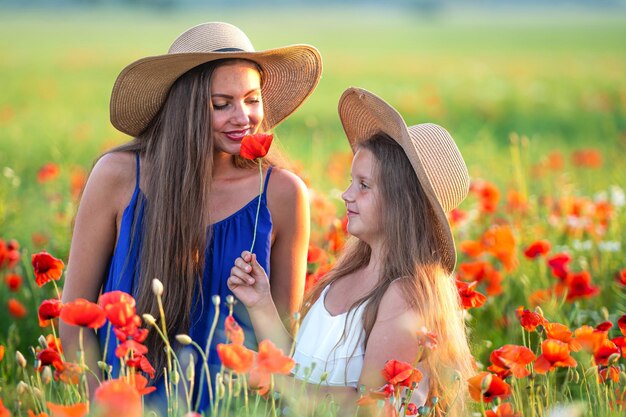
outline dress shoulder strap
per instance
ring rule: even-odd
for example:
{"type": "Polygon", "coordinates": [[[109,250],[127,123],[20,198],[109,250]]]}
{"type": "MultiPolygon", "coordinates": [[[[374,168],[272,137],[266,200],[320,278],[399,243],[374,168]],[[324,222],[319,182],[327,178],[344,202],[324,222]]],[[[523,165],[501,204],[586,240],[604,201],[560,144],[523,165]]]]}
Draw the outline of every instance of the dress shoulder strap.
{"type": "Polygon", "coordinates": [[[136,152],[136,189],[139,189],[140,179],[140,159],[139,152],[136,152]]]}

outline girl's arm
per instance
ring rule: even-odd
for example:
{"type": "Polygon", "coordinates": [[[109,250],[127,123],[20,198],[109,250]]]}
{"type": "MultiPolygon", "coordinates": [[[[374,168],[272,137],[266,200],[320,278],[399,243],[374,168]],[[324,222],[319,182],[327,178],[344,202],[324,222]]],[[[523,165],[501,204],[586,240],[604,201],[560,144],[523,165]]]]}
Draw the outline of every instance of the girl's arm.
{"type": "Polygon", "coordinates": [[[390,284],[380,303],[376,320],[369,337],[365,352],[364,362],[359,382],[365,386],[367,390],[372,389],[378,389],[386,383],[381,373],[387,361],[394,359],[413,364],[420,352],[420,348],[417,342],[417,331],[422,328],[423,322],[415,310],[411,308],[405,300],[400,282],[396,281],[390,284]]]}
{"type": "Polygon", "coordinates": [[[272,245],[270,262],[272,283],[271,294],[277,310],[285,326],[290,327],[293,314],[299,310],[302,302],[306,273],[306,263],[310,229],[310,219],[308,193],[306,186],[298,176],[284,169],[274,169],[267,192],[268,206],[272,214],[274,240],[272,245]]]}
{"type": "MultiPolygon", "coordinates": [[[[132,177],[135,171],[133,158],[127,154],[109,154],[100,159],[92,171],[87,183],[77,212],[70,251],[67,272],[62,295],[64,303],[80,298],[84,298],[92,302],[97,301],[109,260],[115,245],[117,206],[123,199],[130,200],[130,196],[123,192],[127,176],[131,177],[131,188],[134,183],[132,177]]],[[[97,375],[102,375],[96,363],[103,358],[96,334],[90,329],[84,329],[85,360],[89,369],[97,375]]],[[[77,359],[79,328],[59,321],[60,336],[66,360],[73,361],[77,359]]],[[[91,395],[97,387],[97,379],[87,372],[90,391],[91,395]]]]}

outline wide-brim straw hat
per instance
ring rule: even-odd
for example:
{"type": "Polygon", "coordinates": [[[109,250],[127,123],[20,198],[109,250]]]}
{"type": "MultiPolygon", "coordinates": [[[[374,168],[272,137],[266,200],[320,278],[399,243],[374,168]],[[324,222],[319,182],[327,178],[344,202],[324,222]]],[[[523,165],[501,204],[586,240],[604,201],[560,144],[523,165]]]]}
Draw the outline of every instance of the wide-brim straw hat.
{"type": "Polygon", "coordinates": [[[171,87],[179,77],[196,66],[209,62],[222,59],[244,59],[253,61],[260,66],[263,74],[263,83],[261,87],[266,126],[271,129],[292,113],[310,96],[320,79],[322,68],[321,56],[315,47],[308,45],[294,45],[257,52],[244,32],[231,24],[220,22],[210,22],[195,26],[181,34],[171,46],[167,54],[142,58],[125,67],[119,75],[114,85],[110,105],[110,115],[113,126],[119,130],[132,136],[139,136],[155,117],[165,101],[171,87]]]}
{"type": "Polygon", "coordinates": [[[444,269],[449,273],[453,272],[456,262],[456,254],[453,236],[448,221],[446,213],[458,206],[468,193],[470,180],[465,163],[452,137],[444,128],[431,123],[420,124],[408,127],[400,114],[391,106],[375,94],[359,88],[349,88],[341,96],[338,107],[342,124],[353,151],[357,149],[359,143],[378,133],[385,133],[401,145],[415,171],[418,180],[425,193],[431,208],[430,219],[435,230],[435,234],[444,269]]]}

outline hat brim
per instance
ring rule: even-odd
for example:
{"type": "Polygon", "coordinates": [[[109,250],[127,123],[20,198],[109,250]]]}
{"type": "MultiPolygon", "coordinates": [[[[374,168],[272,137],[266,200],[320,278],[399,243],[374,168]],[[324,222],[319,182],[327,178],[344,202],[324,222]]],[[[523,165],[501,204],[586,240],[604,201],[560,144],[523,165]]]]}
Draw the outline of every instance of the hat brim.
{"type": "MultiPolygon", "coordinates": [[[[408,158],[425,193],[432,212],[433,225],[437,242],[441,256],[443,268],[449,273],[453,272],[456,262],[456,252],[453,237],[445,211],[437,198],[433,187],[425,169],[414,141],[419,141],[421,137],[417,136],[412,139],[405,121],[398,112],[381,98],[366,90],[353,87],[346,90],[340,98],[338,108],[340,118],[345,132],[353,152],[357,149],[359,143],[368,139],[378,133],[383,132],[396,141],[403,149],[408,158]]],[[[426,124],[423,126],[435,126],[426,124]]]]}
{"type": "Polygon", "coordinates": [[[272,129],[301,106],[314,90],[321,76],[322,66],[321,57],[317,49],[309,45],[293,45],[285,47],[256,52],[221,52],[168,54],[144,58],[136,61],[124,68],[117,78],[113,88],[110,105],[110,114],[111,122],[115,128],[132,136],[138,136],[145,130],[163,105],[171,87],[178,78],[186,72],[199,65],[221,59],[245,59],[253,61],[260,65],[264,74],[262,93],[266,126],[272,129]]]}

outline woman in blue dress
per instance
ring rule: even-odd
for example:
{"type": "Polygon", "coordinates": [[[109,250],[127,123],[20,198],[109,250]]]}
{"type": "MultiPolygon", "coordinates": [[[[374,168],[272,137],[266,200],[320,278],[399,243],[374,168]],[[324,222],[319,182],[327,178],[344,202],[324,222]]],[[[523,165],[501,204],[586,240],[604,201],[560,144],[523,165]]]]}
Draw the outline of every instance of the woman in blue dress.
{"type": "MultiPolygon", "coordinates": [[[[263,169],[263,193],[259,197],[259,171],[255,164],[238,157],[242,138],[246,135],[269,131],[297,109],[313,91],[321,75],[321,60],[318,50],[305,44],[257,52],[243,32],[230,24],[214,22],[195,26],[177,37],[167,54],[144,58],[130,64],[118,75],[111,97],[111,122],[119,130],[133,137],[132,141],[104,154],[96,163],[87,182],[76,217],[63,296],[64,303],[80,297],[96,302],[100,293],[119,290],[132,294],[137,299],[137,312],[159,316],[156,298],[151,290],[151,280],[158,277],[164,284],[163,302],[170,338],[177,334],[189,334],[201,347],[206,344],[215,311],[211,296],[220,295],[222,300],[231,293],[226,284],[232,263],[252,243],[258,199],[260,204],[255,252],[264,268],[272,271],[272,292],[278,309],[285,322],[299,308],[303,294],[309,231],[309,212],[307,190],[302,180],[287,170],[272,166],[270,156],[263,169]]],[[[105,361],[113,367],[113,377],[119,372],[119,362],[114,353],[117,342],[113,334],[107,341],[105,328],[99,334],[87,333],[84,340],[87,364],[93,372],[106,349],[105,361]]],[[[149,350],[147,356],[160,376],[165,365],[164,343],[155,331],[151,331],[145,343],[149,350]]],[[[220,366],[214,345],[225,340],[223,324],[229,308],[221,303],[218,327],[209,350],[209,363],[212,368],[220,366]]],[[[78,329],[60,323],[60,333],[65,350],[71,356],[78,346],[78,329]]],[[[255,347],[256,340],[245,308],[236,304],[234,315],[245,331],[248,346],[255,347]]],[[[92,379],[89,386],[92,393],[98,383],[92,379]]]]}

